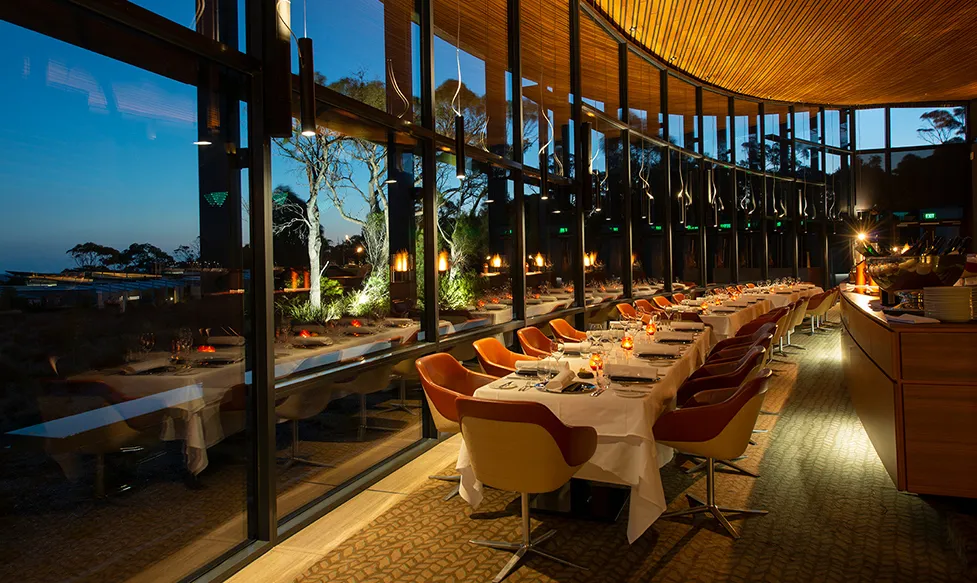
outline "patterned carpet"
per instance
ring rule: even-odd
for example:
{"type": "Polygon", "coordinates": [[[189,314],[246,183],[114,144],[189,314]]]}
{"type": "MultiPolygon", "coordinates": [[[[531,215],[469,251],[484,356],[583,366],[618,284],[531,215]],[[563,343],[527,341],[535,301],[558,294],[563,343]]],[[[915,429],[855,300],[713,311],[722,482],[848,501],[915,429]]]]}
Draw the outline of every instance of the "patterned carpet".
{"type": "MultiPolygon", "coordinates": [[[[721,472],[717,478],[717,497],[722,505],[769,509],[767,516],[734,521],[744,535],[736,543],[720,532],[718,525],[704,519],[659,520],[633,545],[626,544],[626,516],[613,525],[534,515],[533,526],[537,535],[555,527],[559,533],[544,545],[548,551],[588,567],[588,571],[575,570],[538,557],[531,557],[506,581],[579,582],[714,582],[718,581],[823,582],[835,581],[940,582],[970,581],[963,561],[951,548],[944,519],[925,499],[896,491],[858,421],[843,385],[837,325],[832,331],[815,337],[796,335],[794,342],[808,349],[792,351],[789,363],[779,364],[764,409],[780,412],[779,416],[761,416],[758,426],[771,432],[758,435],[742,465],[761,474],[759,479],[721,472]]],[[[463,500],[441,501],[448,485],[431,481],[352,537],[298,578],[297,583],[376,582],[459,582],[491,580],[509,558],[509,554],[468,544],[470,538],[519,541],[518,495],[489,489],[482,506],[474,513],[463,500]]],[[[675,461],[661,470],[670,509],[686,508],[685,491],[704,497],[705,481],[702,475],[688,476],[675,461]]]]}

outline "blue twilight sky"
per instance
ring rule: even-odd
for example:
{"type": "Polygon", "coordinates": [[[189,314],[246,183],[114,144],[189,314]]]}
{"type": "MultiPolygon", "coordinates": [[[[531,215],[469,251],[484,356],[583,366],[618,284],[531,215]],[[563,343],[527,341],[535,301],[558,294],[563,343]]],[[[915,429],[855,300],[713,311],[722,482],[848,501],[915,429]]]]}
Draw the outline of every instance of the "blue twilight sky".
{"type": "MultiPolygon", "coordinates": [[[[192,241],[199,232],[197,153],[196,92],[194,88],[0,21],[0,108],[0,221],[0,274],[5,270],[58,271],[73,264],[64,251],[78,243],[92,241],[121,249],[134,242],[149,242],[167,251],[192,241]]],[[[330,81],[362,71],[367,79],[384,79],[386,69],[382,2],[371,0],[344,1],[310,2],[307,9],[308,36],[314,39],[316,67],[330,81]]],[[[194,21],[194,0],[138,0],[134,2],[188,27],[194,21]]],[[[292,162],[277,156],[272,163],[272,185],[289,184],[303,197],[308,190],[302,171],[292,162]]],[[[454,47],[439,39],[435,47],[436,84],[457,77],[454,47]]],[[[463,82],[480,95],[485,92],[485,69],[481,59],[461,53],[463,82]]],[[[358,227],[339,218],[324,201],[320,203],[327,237],[336,240],[359,231],[358,227]]],[[[859,145],[868,144],[866,136],[882,133],[881,116],[860,115],[859,145]]],[[[915,143],[915,127],[908,124],[896,126],[892,143],[915,143]]],[[[304,34],[303,5],[297,0],[292,3],[292,28],[299,37],[304,34]]],[[[412,45],[416,47],[417,27],[412,25],[412,45]]]]}

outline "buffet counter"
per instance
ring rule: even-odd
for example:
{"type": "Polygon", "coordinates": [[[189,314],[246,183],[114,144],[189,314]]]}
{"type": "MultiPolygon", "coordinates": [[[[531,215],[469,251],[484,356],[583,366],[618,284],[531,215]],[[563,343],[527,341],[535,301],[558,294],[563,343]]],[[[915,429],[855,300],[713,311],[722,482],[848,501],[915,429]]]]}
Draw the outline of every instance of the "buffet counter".
{"type": "Polygon", "coordinates": [[[883,464],[899,489],[916,493],[977,498],[977,324],[897,324],[887,322],[883,314],[868,307],[874,297],[845,291],[842,295],[842,354],[846,383],[855,409],[883,464]]]}

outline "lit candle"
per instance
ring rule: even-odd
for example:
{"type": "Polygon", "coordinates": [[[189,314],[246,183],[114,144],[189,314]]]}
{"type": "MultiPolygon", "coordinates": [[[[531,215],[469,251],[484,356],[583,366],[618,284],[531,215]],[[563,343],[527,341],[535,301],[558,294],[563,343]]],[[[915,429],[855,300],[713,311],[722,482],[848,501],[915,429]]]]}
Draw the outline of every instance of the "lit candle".
{"type": "Polygon", "coordinates": [[[544,265],[544,260],[543,256],[539,253],[538,252],[535,258],[535,262],[536,266],[542,268],[544,265]]]}
{"type": "Polygon", "coordinates": [[[630,352],[634,347],[634,342],[632,336],[629,334],[625,334],[621,342],[621,346],[623,350],[630,352]]]}
{"type": "Polygon", "coordinates": [[[603,359],[600,353],[595,353],[591,355],[589,361],[589,365],[591,370],[596,373],[598,371],[603,369],[603,359]]]}
{"type": "Polygon", "coordinates": [[[493,256],[491,260],[491,264],[493,268],[501,268],[502,264],[502,260],[500,256],[500,255],[497,254],[493,256]]]}
{"type": "Polygon", "coordinates": [[[649,320],[646,326],[645,331],[648,336],[652,336],[656,333],[656,328],[655,323],[649,320]]]}

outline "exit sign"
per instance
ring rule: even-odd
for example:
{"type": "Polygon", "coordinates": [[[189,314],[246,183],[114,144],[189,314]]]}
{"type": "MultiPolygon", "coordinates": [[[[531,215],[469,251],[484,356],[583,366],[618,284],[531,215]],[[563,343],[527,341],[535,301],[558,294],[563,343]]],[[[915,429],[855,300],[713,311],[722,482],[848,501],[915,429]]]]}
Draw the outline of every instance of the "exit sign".
{"type": "Polygon", "coordinates": [[[567,227],[559,227],[558,234],[568,234],[569,232],[569,228],[567,227]]]}
{"type": "Polygon", "coordinates": [[[776,227],[780,227],[782,226],[782,222],[781,221],[777,221],[776,223],[776,227]]]}
{"type": "Polygon", "coordinates": [[[611,232],[619,232],[620,228],[620,227],[617,226],[613,226],[609,228],[611,232]]]}
{"type": "Polygon", "coordinates": [[[935,212],[926,212],[928,213],[923,213],[923,219],[926,220],[933,220],[937,218],[937,216],[935,212]]]}
{"type": "Polygon", "coordinates": [[[722,229],[730,229],[731,227],[731,223],[722,223],[718,226],[722,229]]]}
{"type": "Polygon", "coordinates": [[[653,227],[655,231],[660,231],[662,230],[662,226],[660,225],[654,225],[654,227],[653,227]]]}

